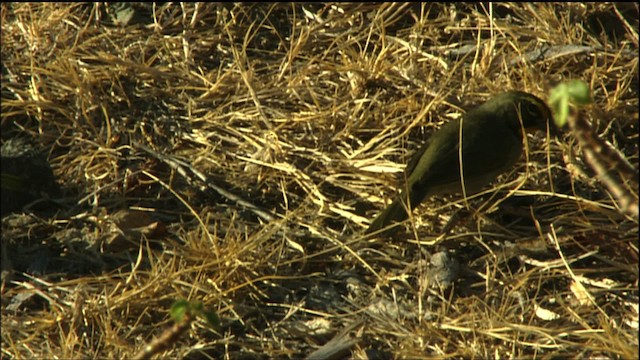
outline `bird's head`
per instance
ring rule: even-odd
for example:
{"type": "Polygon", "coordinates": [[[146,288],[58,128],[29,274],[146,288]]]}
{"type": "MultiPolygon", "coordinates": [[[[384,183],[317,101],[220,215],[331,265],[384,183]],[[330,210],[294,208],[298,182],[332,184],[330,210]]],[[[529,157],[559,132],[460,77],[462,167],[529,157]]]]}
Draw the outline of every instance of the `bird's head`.
{"type": "Polygon", "coordinates": [[[553,121],[553,117],[551,111],[545,102],[539,98],[531,94],[519,91],[510,91],[501,94],[494,98],[495,106],[501,109],[498,111],[503,113],[503,118],[509,122],[509,125],[514,127],[514,131],[521,132],[522,127],[528,132],[541,130],[546,133],[547,128],[552,135],[557,134],[557,129],[553,121]]]}

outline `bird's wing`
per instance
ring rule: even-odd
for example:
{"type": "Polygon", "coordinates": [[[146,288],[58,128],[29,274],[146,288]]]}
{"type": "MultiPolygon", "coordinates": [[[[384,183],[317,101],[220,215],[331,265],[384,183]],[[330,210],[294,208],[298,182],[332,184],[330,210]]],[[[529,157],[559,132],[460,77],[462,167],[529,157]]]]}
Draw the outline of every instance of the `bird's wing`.
{"type": "MultiPolygon", "coordinates": [[[[497,126],[496,122],[501,121],[490,116],[482,117],[476,116],[473,122],[463,123],[463,156],[465,185],[473,192],[478,190],[515,163],[520,156],[521,150],[521,139],[506,126],[497,126]]],[[[447,185],[458,184],[460,176],[460,159],[458,135],[459,131],[459,122],[449,122],[440,131],[456,133],[448,136],[441,136],[433,141],[417,162],[409,178],[408,184],[413,189],[427,189],[422,191],[425,195],[434,188],[445,187],[445,192],[454,192],[446,189],[447,185]]]]}

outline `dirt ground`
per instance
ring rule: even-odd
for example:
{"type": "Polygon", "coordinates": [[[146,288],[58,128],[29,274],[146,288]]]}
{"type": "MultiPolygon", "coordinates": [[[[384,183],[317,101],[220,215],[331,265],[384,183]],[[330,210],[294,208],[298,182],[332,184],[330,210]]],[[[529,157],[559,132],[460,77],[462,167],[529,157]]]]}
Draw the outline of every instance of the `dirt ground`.
{"type": "MultiPolygon", "coordinates": [[[[583,3],[440,3],[329,4],[136,3],[130,5],[99,3],[2,3],[2,148],[15,138],[34,146],[52,171],[57,191],[33,190],[34,200],[2,214],[2,359],[43,358],[185,358],[189,359],[354,358],[577,358],[638,359],[638,17],[638,4],[583,3]],[[436,196],[425,201],[394,236],[362,236],[368,222],[395,197],[408,159],[439,126],[506,89],[522,90],[546,99],[556,85],[575,79],[588,83],[594,102],[579,111],[599,139],[619,158],[601,174],[591,165],[577,133],[568,128],[557,137],[529,134],[521,161],[475,197],[436,196]],[[175,326],[168,311],[180,298],[202,306],[220,319],[212,324],[197,316],[175,326]],[[623,204],[611,183],[623,188],[636,215],[623,204]],[[621,163],[631,167],[635,177],[616,170],[621,163]]],[[[19,177],[2,168],[3,198],[50,176],[41,168],[29,176],[19,177]]]]}

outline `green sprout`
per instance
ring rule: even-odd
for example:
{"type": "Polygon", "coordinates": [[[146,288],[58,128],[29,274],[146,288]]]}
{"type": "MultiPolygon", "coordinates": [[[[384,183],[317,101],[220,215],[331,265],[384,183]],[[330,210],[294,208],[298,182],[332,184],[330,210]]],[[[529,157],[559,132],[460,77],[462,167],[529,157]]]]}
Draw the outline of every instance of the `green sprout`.
{"type": "Polygon", "coordinates": [[[592,103],[592,100],[589,87],[587,83],[581,80],[573,80],[560,84],[550,91],[549,103],[554,113],[555,124],[560,128],[566,124],[569,114],[570,105],[583,106],[592,103]]]}
{"type": "Polygon", "coordinates": [[[178,323],[184,320],[185,316],[194,317],[199,317],[205,320],[210,327],[217,329],[220,325],[220,321],[218,315],[213,311],[205,311],[202,303],[198,302],[192,303],[183,299],[175,302],[172,306],[170,311],[170,315],[173,320],[178,323]]]}

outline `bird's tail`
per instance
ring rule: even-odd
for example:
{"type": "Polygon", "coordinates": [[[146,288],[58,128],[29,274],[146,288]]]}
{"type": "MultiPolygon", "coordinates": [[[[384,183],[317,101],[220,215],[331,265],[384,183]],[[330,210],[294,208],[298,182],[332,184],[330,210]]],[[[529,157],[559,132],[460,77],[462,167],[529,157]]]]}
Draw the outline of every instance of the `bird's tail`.
{"type": "Polygon", "coordinates": [[[401,198],[398,198],[380,213],[371,223],[364,234],[368,234],[382,230],[386,232],[397,228],[398,224],[393,223],[398,223],[408,218],[408,215],[406,210],[406,206],[401,200],[401,198]]]}

